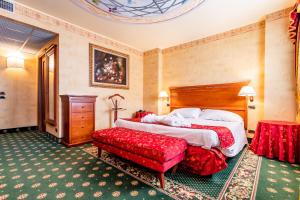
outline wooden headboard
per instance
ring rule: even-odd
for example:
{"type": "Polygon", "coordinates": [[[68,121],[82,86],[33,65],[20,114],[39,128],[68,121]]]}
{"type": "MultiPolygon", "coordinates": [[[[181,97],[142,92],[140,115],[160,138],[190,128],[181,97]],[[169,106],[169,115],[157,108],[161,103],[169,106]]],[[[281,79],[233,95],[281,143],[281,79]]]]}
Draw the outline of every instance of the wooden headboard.
{"type": "Polygon", "coordinates": [[[245,128],[247,129],[248,114],[247,103],[247,99],[244,97],[238,96],[239,91],[243,86],[248,85],[251,81],[244,81],[246,82],[228,83],[223,84],[203,85],[194,86],[174,87],[170,87],[170,107],[171,111],[178,108],[191,107],[195,107],[203,109],[216,109],[225,110],[236,113],[241,116],[244,120],[245,128]]]}

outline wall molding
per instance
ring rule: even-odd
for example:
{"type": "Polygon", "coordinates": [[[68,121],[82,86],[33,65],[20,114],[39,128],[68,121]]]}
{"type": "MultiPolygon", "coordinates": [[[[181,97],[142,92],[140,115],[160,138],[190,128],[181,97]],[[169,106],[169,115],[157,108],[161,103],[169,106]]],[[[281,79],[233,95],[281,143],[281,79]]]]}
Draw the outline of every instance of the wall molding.
{"type": "Polygon", "coordinates": [[[171,47],[162,50],[165,55],[166,53],[170,53],[188,48],[194,47],[196,46],[205,44],[216,41],[232,37],[249,32],[254,31],[265,28],[265,21],[261,21],[256,23],[255,23],[238,28],[234,29],[221,33],[210,36],[200,39],[185,43],[171,47]]]}
{"type": "Polygon", "coordinates": [[[158,54],[162,52],[162,50],[158,48],[154,48],[156,49],[149,50],[144,52],[143,55],[145,56],[149,56],[158,54]]]}
{"type": "Polygon", "coordinates": [[[290,7],[288,8],[274,12],[270,14],[266,15],[266,21],[272,21],[287,17],[289,17],[290,12],[293,10],[293,7],[290,7]]]}
{"type": "MultiPolygon", "coordinates": [[[[149,56],[161,52],[164,54],[173,52],[212,42],[232,37],[252,31],[255,31],[260,29],[265,28],[265,21],[258,22],[217,34],[188,42],[163,49],[156,48],[148,51],[143,52],[136,49],[127,45],[99,34],[76,25],[56,17],[52,16],[19,3],[15,1],[15,14],[33,19],[43,23],[61,27],[65,30],[76,34],[89,39],[93,41],[97,41],[106,45],[110,47],[110,48],[121,49],[126,52],[134,54],[138,56],[149,56]]],[[[272,21],[280,19],[288,16],[293,7],[290,7],[285,9],[277,11],[273,13],[266,15],[265,20],[268,21],[272,21]]]]}
{"type": "Polygon", "coordinates": [[[244,26],[221,33],[195,40],[181,44],[170,47],[162,50],[163,53],[165,54],[174,52],[200,45],[206,44],[212,42],[232,37],[252,31],[254,31],[265,28],[265,25],[266,21],[272,21],[287,17],[288,17],[292,9],[292,7],[290,7],[285,9],[277,11],[273,13],[266,15],[265,20],[244,26]]]}
{"type": "Polygon", "coordinates": [[[47,14],[32,8],[26,6],[17,2],[15,2],[15,13],[10,15],[9,14],[11,13],[7,13],[7,16],[13,18],[13,15],[17,14],[23,17],[27,17],[38,21],[47,24],[53,25],[63,29],[67,31],[81,36],[93,41],[97,41],[106,45],[110,47],[110,48],[114,48],[120,50],[137,55],[138,56],[143,56],[143,52],[136,49],[127,45],[99,34],[79,26],[71,23],[64,20],[47,14]]]}

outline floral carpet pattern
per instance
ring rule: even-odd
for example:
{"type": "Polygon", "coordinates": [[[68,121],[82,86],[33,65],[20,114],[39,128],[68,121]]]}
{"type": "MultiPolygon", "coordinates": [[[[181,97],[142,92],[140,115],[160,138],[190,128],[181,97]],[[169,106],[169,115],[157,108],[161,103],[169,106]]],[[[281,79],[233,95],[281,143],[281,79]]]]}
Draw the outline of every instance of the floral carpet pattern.
{"type": "MultiPolygon", "coordinates": [[[[229,169],[223,171],[211,177],[200,177],[197,175],[192,175],[189,173],[179,169],[174,175],[170,173],[166,174],[166,184],[164,191],[169,195],[177,199],[207,199],[211,200],[222,199],[250,199],[253,191],[255,191],[258,170],[260,165],[261,159],[246,148],[245,148],[243,152],[233,160],[229,160],[229,169]]],[[[104,151],[102,154],[101,160],[119,169],[125,173],[129,174],[142,182],[146,183],[159,190],[159,181],[156,177],[154,172],[150,172],[146,169],[135,164],[110,154],[104,151]]],[[[97,148],[92,146],[84,149],[87,152],[96,157],[98,152],[97,148]]]]}
{"type": "Polygon", "coordinates": [[[26,199],[30,200],[39,199],[103,199],[107,200],[116,199],[129,200],[133,199],[142,200],[153,199],[204,200],[265,199],[278,199],[299,200],[300,180],[300,164],[290,164],[258,157],[246,148],[237,156],[228,160],[228,168],[210,177],[202,177],[191,174],[179,168],[175,174],[166,172],[166,185],[164,191],[160,188],[155,173],[139,166],[103,151],[101,159],[97,158],[97,148],[89,144],[71,148],[67,148],[48,138],[46,134],[35,131],[0,134],[0,200],[9,199],[26,199]]]}

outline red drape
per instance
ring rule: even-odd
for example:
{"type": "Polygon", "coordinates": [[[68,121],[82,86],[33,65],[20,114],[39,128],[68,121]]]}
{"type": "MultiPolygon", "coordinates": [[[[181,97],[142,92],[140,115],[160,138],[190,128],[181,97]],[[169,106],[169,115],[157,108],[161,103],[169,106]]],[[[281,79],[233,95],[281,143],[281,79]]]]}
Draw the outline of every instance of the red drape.
{"type": "Polygon", "coordinates": [[[299,24],[300,0],[298,0],[294,7],[293,8],[290,14],[290,15],[289,36],[295,47],[295,57],[294,55],[295,64],[294,70],[295,72],[296,82],[297,90],[296,88],[297,104],[297,120],[299,123],[300,119],[300,92],[299,94],[300,89],[299,68],[299,43],[300,35],[299,24]]]}
{"type": "Polygon", "coordinates": [[[289,32],[289,36],[293,43],[295,44],[297,40],[297,32],[299,19],[299,15],[297,11],[299,4],[300,3],[296,3],[294,7],[293,8],[293,9],[290,14],[290,19],[289,32]]]}

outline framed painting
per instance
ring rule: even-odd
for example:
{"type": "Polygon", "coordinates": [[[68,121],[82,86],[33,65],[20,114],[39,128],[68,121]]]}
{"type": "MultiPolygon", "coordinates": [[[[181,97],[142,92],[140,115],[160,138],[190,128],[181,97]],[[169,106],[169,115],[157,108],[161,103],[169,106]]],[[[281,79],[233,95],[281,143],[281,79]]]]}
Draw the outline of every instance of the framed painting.
{"type": "Polygon", "coordinates": [[[129,89],[129,56],[125,54],[116,51],[101,47],[96,45],[90,44],[89,47],[89,51],[90,73],[90,86],[95,87],[103,87],[114,88],[129,89]]]}

